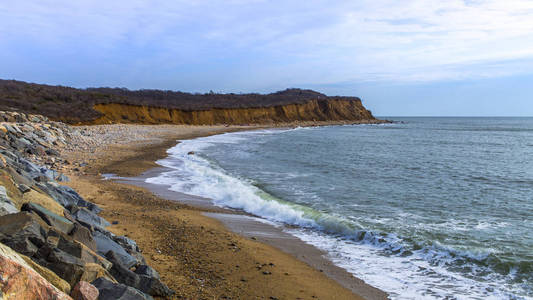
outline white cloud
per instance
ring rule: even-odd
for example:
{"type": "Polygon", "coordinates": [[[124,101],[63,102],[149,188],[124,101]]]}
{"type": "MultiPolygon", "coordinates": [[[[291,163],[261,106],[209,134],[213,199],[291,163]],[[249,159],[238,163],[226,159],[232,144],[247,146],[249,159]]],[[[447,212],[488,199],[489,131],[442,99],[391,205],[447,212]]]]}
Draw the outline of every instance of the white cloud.
{"type": "MultiPolygon", "coordinates": [[[[356,80],[380,80],[409,81],[455,79],[500,76],[531,72],[530,64],[533,59],[533,0],[446,1],[414,0],[395,1],[391,0],[329,1],[316,0],[300,1],[235,0],[229,1],[159,1],[123,0],[107,1],[85,0],[28,0],[0,2],[0,47],[13,52],[22,39],[37,48],[42,47],[94,47],[95,51],[106,53],[110,49],[142,49],[148,45],[153,52],[133,54],[132,60],[150,65],[167,61],[178,65],[190,63],[205,64],[234,60],[234,69],[241,71],[252,69],[259,73],[254,76],[254,80],[323,83],[356,80]]],[[[248,75],[238,80],[246,81],[248,75]]]]}

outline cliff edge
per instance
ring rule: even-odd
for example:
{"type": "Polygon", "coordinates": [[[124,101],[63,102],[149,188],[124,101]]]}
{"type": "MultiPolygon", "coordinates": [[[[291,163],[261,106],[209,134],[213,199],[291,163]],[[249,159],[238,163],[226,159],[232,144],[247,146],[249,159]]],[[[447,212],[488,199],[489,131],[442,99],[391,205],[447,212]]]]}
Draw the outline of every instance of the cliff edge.
{"type": "Polygon", "coordinates": [[[99,88],[77,89],[68,87],[37,84],[11,80],[0,80],[0,109],[13,110],[21,112],[42,114],[54,120],[75,124],[139,123],[146,124],[158,124],[162,123],[200,125],[229,124],[233,125],[252,124],[273,124],[277,123],[338,121],[347,122],[377,122],[371,112],[363,106],[361,99],[354,97],[328,96],[311,90],[291,89],[269,94],[219,94],[215,93],[195,94],[172,91],[152,90],[131,91],[127,89],[113,88],[99,88]]]}

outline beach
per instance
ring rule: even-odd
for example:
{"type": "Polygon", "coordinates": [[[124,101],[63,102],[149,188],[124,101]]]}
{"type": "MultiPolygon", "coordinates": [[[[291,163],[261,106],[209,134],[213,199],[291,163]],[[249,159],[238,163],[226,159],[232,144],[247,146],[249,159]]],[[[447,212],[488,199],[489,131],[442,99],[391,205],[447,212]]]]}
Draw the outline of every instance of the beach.
{"type": "Polygon", "coordinates": [[[121,125],[102,125],[98,126],[77,127],[82,133],[82,140],[65,148],[62,155],[72,162],[62,170],[73,180],[68,184],[86,198],[104,208],[101,215],[114,224],[107,229],[118,235],[125,235],[135,240],[141,249],[148,263],[160,273],[163,282],[176,291],[176,297],[187,299],[385,299],[387,294],[364,283],[344,270],[335,266],[323,257],[324,253],[269,225],[257,221],[252,217],[243,213],[212,206],[208,200],[181,194],[168,192],[164,188],[143,184],[147,171],[155,173],[164,171],[154,162],[167,156],[166,151],[180,140],[221,133],[254,129],[259,127],[242,126],[121,125]],[[103,174],[113,174],[118,177],[130,179],[114,180],[103,180],[103,174]]]}

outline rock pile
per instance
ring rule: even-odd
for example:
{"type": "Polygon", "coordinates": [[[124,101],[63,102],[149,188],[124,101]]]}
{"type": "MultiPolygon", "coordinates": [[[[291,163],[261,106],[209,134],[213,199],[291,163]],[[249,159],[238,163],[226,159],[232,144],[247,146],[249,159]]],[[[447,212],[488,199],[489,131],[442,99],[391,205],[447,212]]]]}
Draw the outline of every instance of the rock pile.
{"type": "Polygon", "coordinates": [[[124,236],[117,236],[105,229],[110,223],[98,215],[101,208],[81,197],[75,190],[58,182],[68,181],[68,177],[53,169],[66,162],[59,155],[58,151],[80,136],[79,131],[61,123],[53,122],[44,117],[13,112],[0,112],[0,291],[5,299],[94,299],[150,299],[154,296],[167,297],[174,293],[160,279],[158,273],[147,265],[136,242],[124,236]]]}

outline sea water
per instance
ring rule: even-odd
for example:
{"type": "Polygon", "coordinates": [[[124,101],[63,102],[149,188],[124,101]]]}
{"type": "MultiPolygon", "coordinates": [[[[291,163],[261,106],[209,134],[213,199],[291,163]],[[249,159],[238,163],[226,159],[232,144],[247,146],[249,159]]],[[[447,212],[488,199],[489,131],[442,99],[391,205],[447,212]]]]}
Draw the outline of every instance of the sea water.
{"type": "Polygon", "coordinates": [[[334,126],[263,130],[231,133],[182,141],[168,151],[169,157],[158,162],[171,170],[146,181],[168,185],[171,190],[211,198],[215,205],[239,209],[280,224],[288,224],[285,230],[306,242],[326,251],[329,259],[368,283],[389,293],[393,299],[533,299],[533,118],[389,118],[399,122],[394,124],[334,126]]]}

